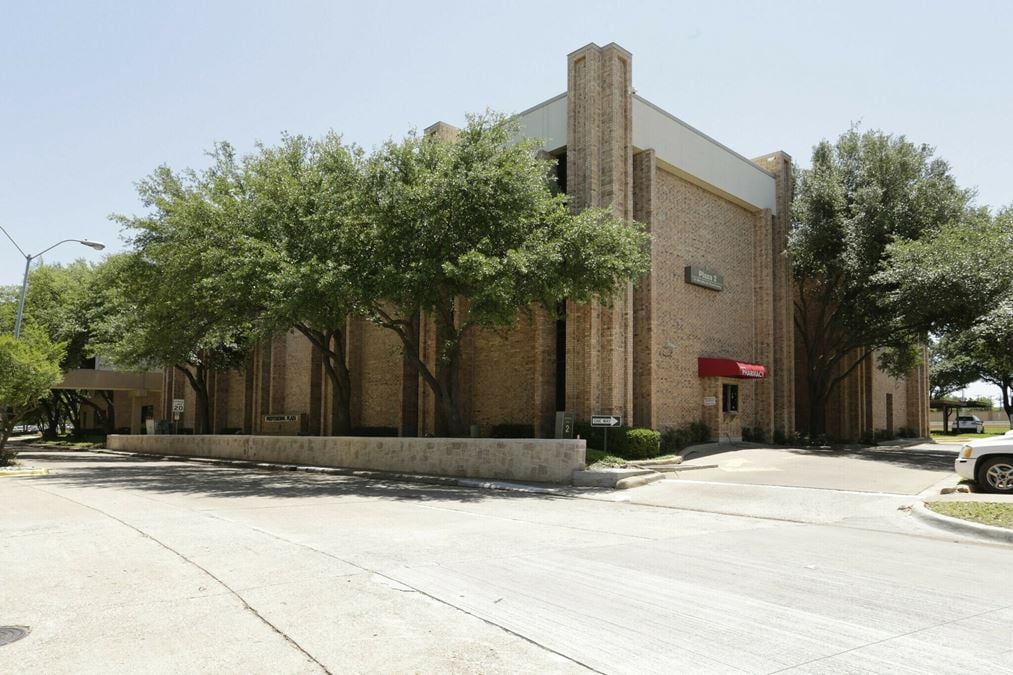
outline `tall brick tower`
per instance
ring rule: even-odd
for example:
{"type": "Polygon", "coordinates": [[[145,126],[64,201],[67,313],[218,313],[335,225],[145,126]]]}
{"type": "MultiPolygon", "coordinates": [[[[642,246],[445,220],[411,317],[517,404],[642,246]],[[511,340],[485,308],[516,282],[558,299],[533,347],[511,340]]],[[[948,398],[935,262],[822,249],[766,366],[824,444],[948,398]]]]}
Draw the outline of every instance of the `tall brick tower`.
{"type": "MultiPolygon", "coordinates": [[[[567,189],[574,211],[595,207],[611,207],[618,217],[632,219],[632,115],[631,54],[614,43],[603,47],[590,44],[568,55],[567,120],[567,189]]],[[[633,373],[632,283],[625,292],[618,294],[612,306],[567,304],[566,409],[576,412],[578,419],[588,419],[592,413],[623,414],[625,423],[632,423],[633,373]]]]}

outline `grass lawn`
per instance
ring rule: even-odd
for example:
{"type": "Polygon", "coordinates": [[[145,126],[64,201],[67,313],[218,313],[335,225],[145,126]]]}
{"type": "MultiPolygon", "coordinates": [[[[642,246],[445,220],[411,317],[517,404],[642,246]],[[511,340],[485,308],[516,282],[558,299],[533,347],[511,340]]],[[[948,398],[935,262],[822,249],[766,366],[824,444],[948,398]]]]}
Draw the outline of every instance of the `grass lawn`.
{"type": "Polygon", "coordinates": [[[933,510],[941,514],[989,525],[1013,529],[1013,503],[971,502],[931,502],[926,505],[933,510]]]}
{"type": "Polygon", "coordinates": [[[624,466],[628,461],[612,455],[607,455],[604,451],[588,448],[586,451],[586,463],[588,467],[595,464],[601,464],[607,466],[624,466]]]}
{"type": "MultiPolygon", "coordinates": [[[[611,455],[606,455],[603,451],[590,448],[586,450],[586,464],[589,466],[596,464],[601,464],[607,466],[625,466],[629,461],[619,457],[611,455]]],[[[648,459],[635,461],[658,461],[674,459],[680,455],[675,454],[666,454],[648,459]]]]}
{"type": "Polygon", "coordinates": [[[955,434],[945,433],[939,430],[933,430],[931,434],[932,440],[939,443],[961,443],[969,441],[1000,436],[1006,433],[1009,430],[1005,428],[995,429],[986,427],[985,432],[981,434],[975,433],[963,433],[955,434]]]}

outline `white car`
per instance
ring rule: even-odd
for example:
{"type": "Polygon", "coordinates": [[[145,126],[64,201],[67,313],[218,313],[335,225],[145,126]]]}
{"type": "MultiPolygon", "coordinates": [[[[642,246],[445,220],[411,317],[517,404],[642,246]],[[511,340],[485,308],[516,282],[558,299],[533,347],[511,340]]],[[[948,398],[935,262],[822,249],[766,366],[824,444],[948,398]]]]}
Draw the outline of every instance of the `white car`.
{"type": "Polygon", "coordinates": [[[955,470],[961,477],[975,481],[984,492],[1006,494],[1013,494],[1013,429],[1002,436],[972,441],[962,447],[955,462],[955,470]]]}
{"type": "Polygon", "coordinates": [[[976,433],[984,433],[984,423],[980,418],[975,415],[959,415],[950,427],[953,432],[968,431],[976,433]]]}

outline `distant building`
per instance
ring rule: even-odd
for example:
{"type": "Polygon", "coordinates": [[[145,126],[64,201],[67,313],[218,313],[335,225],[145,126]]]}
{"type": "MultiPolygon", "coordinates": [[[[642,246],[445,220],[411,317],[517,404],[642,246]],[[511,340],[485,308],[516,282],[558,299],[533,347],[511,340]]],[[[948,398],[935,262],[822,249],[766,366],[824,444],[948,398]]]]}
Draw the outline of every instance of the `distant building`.
{"type": "MultiPolygon", "coordinates": [[[[790,262],[784,254],[791,192],[791,158],[780,150],[750,161],[636,94],[632,86],[632,55],[618,45],[588,45],[569,55],[567,91],[519,114],[526,136],[544,139],[544,150],[558,159],[558,181],[576,208],[611,207],[618,215],[645,223],[652,234],[650,274],[619,293],[612,307],[567,303],[559,321],[540,310],[518,316],[515,328],[504,337],[490,332],[474,334],[463,347],[462,378],[465,419],[484,436],[497,424],[530,424],[538,436],[552,436],[556,411],[573,411],[581,422],[596,414],[622,415],[624,424],[665,428],[703,420],[716,438],[740,439],[744,427],[794,432],[800,399],[797,381],[790,262]]],[[[330,394],[320,359],[303,336],[293,331],[256,348],[243,371],[218,375],[213,390],[213,429],[263,433],[284,428],[290,433],[327,434],[330,394]]],[[[349,319],[347,352],[353,380],[352,415],[355,427],[388,427],[405,436],[440,434],[432,394],[403,355],[396,335],[355,317],[349,319]]],[[[870,365],[857,371],[841,389],[830,424],[835,435],[856,437],[871,429],[907,426],[927,432],[927,380],[924,367],[905,380],[889,379],[870,365]]],[[[193,427],[193,395],[180,373],[165,371],[161,416],[170,419],[173,398],[187,399],[182,426],[193,427]]],[[[435,336],[431,325],[423,334],[422,354],[433,361],[435,336]]],[[[426,131],[440,136],[456,133],[452,126],[439,122],[426,131]]]]}

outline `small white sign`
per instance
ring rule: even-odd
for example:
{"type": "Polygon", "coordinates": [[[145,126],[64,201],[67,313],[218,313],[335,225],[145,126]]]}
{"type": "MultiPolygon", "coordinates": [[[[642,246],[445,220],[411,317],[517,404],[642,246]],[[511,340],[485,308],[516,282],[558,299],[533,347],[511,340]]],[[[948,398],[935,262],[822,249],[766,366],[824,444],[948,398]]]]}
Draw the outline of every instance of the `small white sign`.
{"type": "Polygon", "coordinates": [[[704,397],[703,402],[703,406],[715,406],[717,403],[717,397],[713,396],[707,396],[709,397],[704,397]]]}
{"type": "Polygon", "coordinates": [[[184,407],[185,403],[184,399],[173,399],[172,408],[172,413],[184,413],[184,407]]]}

